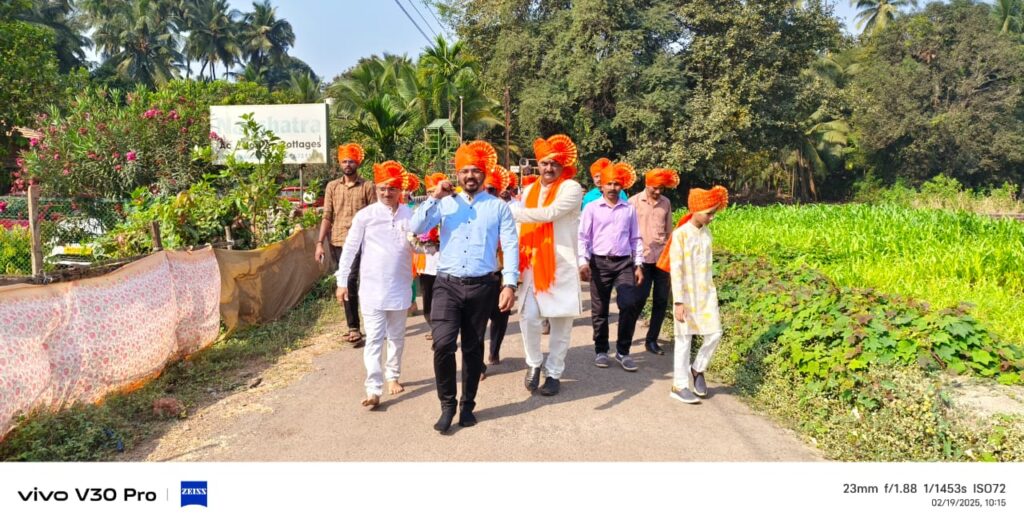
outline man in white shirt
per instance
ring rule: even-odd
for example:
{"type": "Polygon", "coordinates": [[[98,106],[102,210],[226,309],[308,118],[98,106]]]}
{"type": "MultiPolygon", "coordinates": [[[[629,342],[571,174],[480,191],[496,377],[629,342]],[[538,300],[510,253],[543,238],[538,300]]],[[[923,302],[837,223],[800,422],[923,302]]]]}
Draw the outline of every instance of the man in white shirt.
{"type": "MultiPolygon", "coordinates": [[[[385,377],[391,396],[404,390],[399,381],[407,314],[411,303],[412,263],[412,249],[407,239],[412,213],[408,207],[400,207],[400,192],[415,190],[419,185],[418,178],[407,172],[397,161],[387,161],[373,166],[377,201],[356,213],[345,241],[337,276],[339,285],[347,285],[353,259],[358,254],[362,255],[359,273],[359,307],[363,317],[367,341],[364,351],[364,362],[367,372],[365,384],[366,395],[361,404],[371,409],[379,405],[385,377]],[[381,350],[386,340],[387,346],[386,373],[381,370],[381,350]]],[[[337,293],[338,301],[347,301],[350,295],[347,287],[339,286],[337,293]]]]}

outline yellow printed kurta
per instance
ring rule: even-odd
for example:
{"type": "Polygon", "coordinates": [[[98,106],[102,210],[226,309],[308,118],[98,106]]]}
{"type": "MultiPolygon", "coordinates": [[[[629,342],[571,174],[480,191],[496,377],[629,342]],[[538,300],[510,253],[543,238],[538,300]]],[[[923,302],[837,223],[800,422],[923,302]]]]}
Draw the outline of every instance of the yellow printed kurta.
{"type": "Polygon", "coordinates": [[[686,312],[686,322],[676,326],[684,329],[687,335],[705,335],[721,332],[721,326],[717,294],[712,275],[712,238],[706,226],[698,230],[690,221],[673,231],[670,252],[671,281],[674,303],[684,305],[686,312]]]}

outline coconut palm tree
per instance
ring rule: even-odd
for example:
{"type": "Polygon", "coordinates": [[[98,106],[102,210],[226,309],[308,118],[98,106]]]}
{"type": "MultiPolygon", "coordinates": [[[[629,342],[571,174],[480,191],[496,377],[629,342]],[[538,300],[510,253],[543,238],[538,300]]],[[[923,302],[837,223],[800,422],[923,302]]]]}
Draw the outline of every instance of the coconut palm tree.
{"type": "Polygon", "coordinates": [[[82,6],[94,28],[93,39],[106,64],[112,67],[122,79],[152,87],[163,84],[179,76],[178,67],[184,59],[179,52],[177,18],[169,4],[155,0],[130,0],[119,3],[92,1],[83,2],[82,6]]]}
{"type": "Polygon", "coordinates": [[[238,63],[241,56],[241,48],[239,44],[239,25],[242,15],[238,10],[230,9],[227,0],[196,0],[187,3],[185,10],[189,34],[185,49],[190,60],[199,60],[203,63],[198,76],[202,77],[208,65],[210,69],[210,79],[217,78],[216,63],[222,63],[226,74],[234,64],[238,63]]]}
{"type": "Polygon", "coordinates": [[[85,48],[92,47],[92,41],[85,36],[88,29],[82,16],[75,11],[73,3],[69,0],[34,0],[29,9],[15,15],[16,19],[46,27],[52,30],[56,36],[55,47],[60,71],[65,73],[75,68],[85,66],[86,62],[85,48]]]}
{"type": "Polygon", "coordinates": [[[888,22],[892,21],[900,10],[907,7],[917,7],[917,0],[851,0],[851,4],[855,6],[858,11],[856,18],[858,28],[862,30],[862,34],[871,35],[874,31],[883,29],[888,22]]]}
{"type": "Polygon", "coordinates": [[[276,17],[276,8],[272,7],[269,0],[253,3],[253,12],[245,14],[241,24],[241,28],[239,38],[242,51],[249,63],[261,67],[268,67],[272,65],[280,65],[287,54],[288,49],[294,45],[295,37],[291,24],[287,21],[276,17]]]}
{"type": "Polygon", "coordinates": [[[992,6],[992,13],[999,23],[1001,33],[1020,33],[1024,27],[1024,2],[1021,0],[995,0],[992,6]]]}
{"type": "MultiPolygon", "coordinates": [[[[799,125],[803,131],[792,150],[784,152],[780,160],[782,168],[789,174],[791,191],[797,199],[817,199],[818,186],[832,171],[841,167],[846,148],[850,144],[852,129],[843,115],[837,115],[827,102],[823,102],[806,118],[799,125]]],[[[808,66],[803,75],[805,82],[818,84],[826,90],[842,90],[859,69],[855,53],[851,51],[838,54],[829,53],[821,57],[808,66]]]]}

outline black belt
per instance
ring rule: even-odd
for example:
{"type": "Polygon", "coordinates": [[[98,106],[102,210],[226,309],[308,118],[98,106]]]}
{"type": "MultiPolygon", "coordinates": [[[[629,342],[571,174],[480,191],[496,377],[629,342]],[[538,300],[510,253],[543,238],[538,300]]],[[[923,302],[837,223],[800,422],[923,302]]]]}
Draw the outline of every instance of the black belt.
{"type": "Polygon", "coordinates": [[[459,277],[443,272],[438,272],[436,276],[440,279],[465,285],[482,284],[496,282],[500,281],[500,276],[497,272],[477,277],[459,277]]]}
{"type": "Polygon", "coordinates": [[[592,255],[593,258],[597,258],[602,259],[616,261],[632,258],[631,255],[618,256],[612,255],[592,255]]]}

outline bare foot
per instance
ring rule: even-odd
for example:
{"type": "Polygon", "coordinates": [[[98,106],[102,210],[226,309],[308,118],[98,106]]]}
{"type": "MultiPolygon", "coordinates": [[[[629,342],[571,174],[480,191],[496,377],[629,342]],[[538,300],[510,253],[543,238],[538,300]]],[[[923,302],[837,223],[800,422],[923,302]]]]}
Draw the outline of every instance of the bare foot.
{"type": "Polygon", "coordinates": [[[388,390],[390,395],[398,394],[404,391],[404,387],[400,384],[398,380],[388,380],[388,390]]]}
{"type": "Polygon", "coordinates": [[[363,399],[361,403],[362,405],[370,408],[371,410],[378,406],[380,402],[380,396],[374,395],[369,395],[364,399],[363,399]]]}

